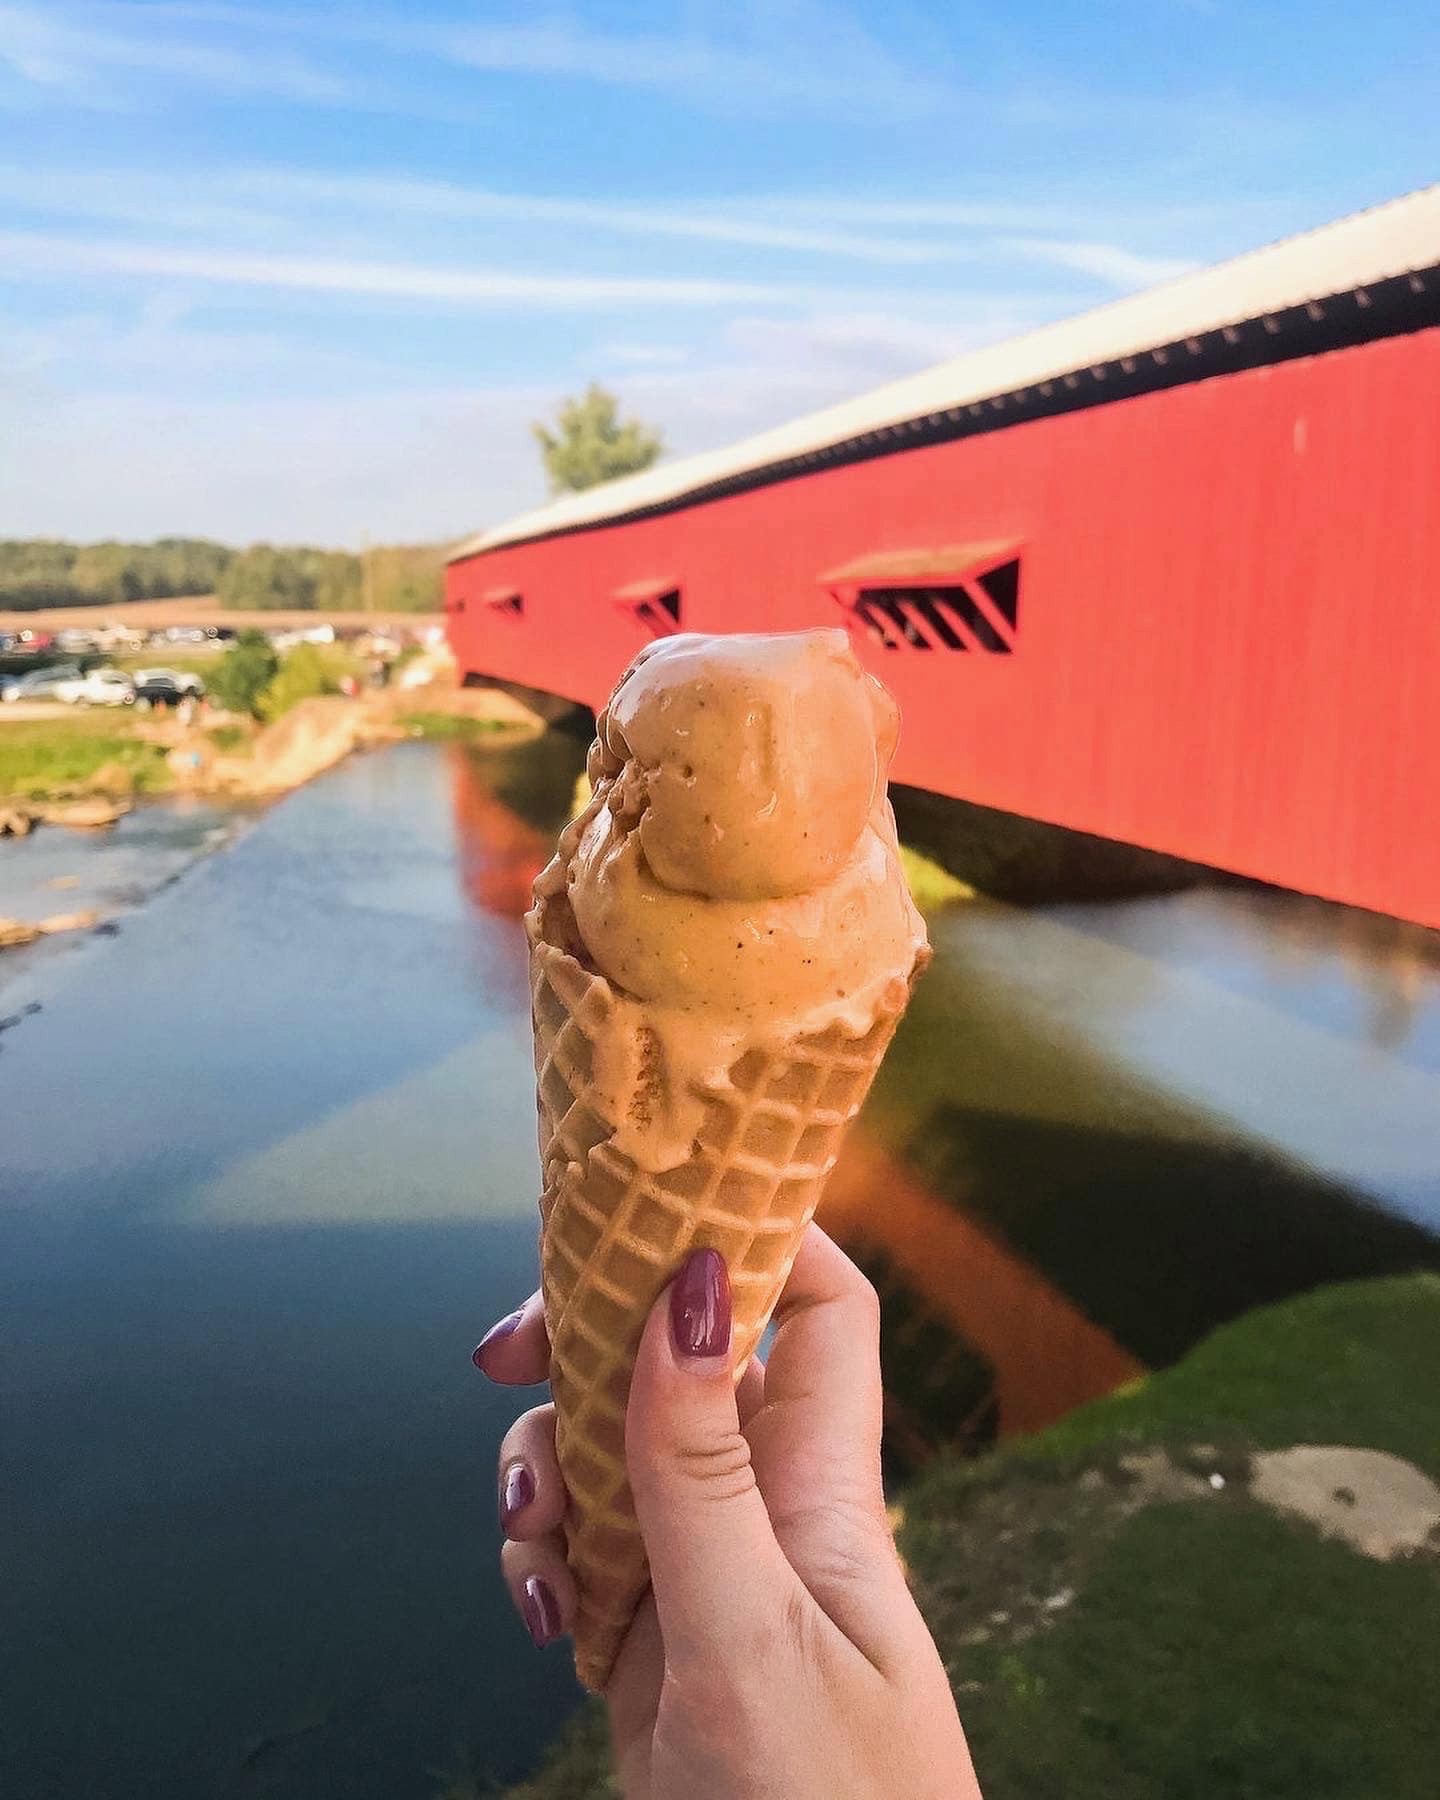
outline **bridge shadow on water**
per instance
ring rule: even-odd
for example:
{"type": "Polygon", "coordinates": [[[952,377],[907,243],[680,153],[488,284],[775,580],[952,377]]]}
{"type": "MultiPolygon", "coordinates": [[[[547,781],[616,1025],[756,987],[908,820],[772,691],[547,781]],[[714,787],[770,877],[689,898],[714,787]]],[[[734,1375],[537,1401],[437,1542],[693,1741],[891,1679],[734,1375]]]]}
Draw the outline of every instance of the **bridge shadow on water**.
{"type": "MultiPolygon", "coordinates": [[[[889,1462],[909,1468],[943,1445],[976,1450],[1000,1436],[1036,1429],[1179,1355],[1217,1325],[1251,1308],[1329,1282],[1440,1264],[1440,1238],[1225,1116],[1166,1089],[1164,1079],[1106,1055],[1083,1029],[1088,944],[1044,931],[1027,910],[985,902],[954,907],[933,922],[936,954],[823,1201],[820,1219],[870,1273],[882,1297],[889,1462]],[[1007,954],[1051,964],[1050,977],[1071,989],[1065,1018],[1010,990],[985,953],[997,929],[1009,939],[1007,954]]],[[[470,897],[488,907],[523,910],[530,880],[550,851],[556,786],[570,777],[566,744],[551,737],[541,760],[459,754],[453,768],[456,822],[470,897]]],[[[1377,1048],[1402,1046],[1434,995],[1434,935],[1282,894],[1264,920],[1267,955],[1291,971],[1336,945],[1377,1048]]],[[[1126,1004],[1173,1006],[1168,956],[1184,955],[1165,935],[1166,908],[1194,900],[1151,901],[1140,925],[1141,955],[1126,948],[1126,1004]]],[[[1080,920],[1093,943],[1131,903],[1118,902],[1080,920]]],[[[1208,1054],[1223,1060],[1232,1048],[1198,1013],[1194,1029],[1212,1031],[1208,1054]]]]}

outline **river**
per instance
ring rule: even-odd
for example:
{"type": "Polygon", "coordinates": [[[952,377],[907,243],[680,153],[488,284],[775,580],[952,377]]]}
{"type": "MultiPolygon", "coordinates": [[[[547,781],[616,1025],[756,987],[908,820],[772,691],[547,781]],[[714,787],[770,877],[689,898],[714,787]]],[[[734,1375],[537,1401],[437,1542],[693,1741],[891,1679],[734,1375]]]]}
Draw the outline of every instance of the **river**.
{"type": "MultiPolygon", "coordinates": [[[[477,751],[410,744],[357,758],[266,812],[239,818],[162,808],[108,840],[53,840],[48,855],[83,895],[154,887],[213,833],[225,840],[103,937],[59,941],[0,963],[0,1399],[1,1789],[8,1799],[454,1800],[525,1772],[576,1698],[562,1651],[536,1656],[513,1619],[495,1576],[494,1449],[516,1403],[473,1373],[470,1345],[534,1283],[533,1100],[521,916],[531,880],[569,806],[584,747],[555,733],[520,749],[477,751]],[[148,832],[143,877],[123,862],[148,832]]],[[[1164,1360],[1245,1307],[1326,1280],[1440,1262],[1440,981],[1433,936],[1278,893],[1204,890],[1127,904],[1030,910],[963,904],[933,919],[937,953],[827,1204],[826,1219],[874,1275],[884,1300],[891,1465],[898,1475],[945,1441],[973,1447],[1036,1425],[1164,1360]]]]}

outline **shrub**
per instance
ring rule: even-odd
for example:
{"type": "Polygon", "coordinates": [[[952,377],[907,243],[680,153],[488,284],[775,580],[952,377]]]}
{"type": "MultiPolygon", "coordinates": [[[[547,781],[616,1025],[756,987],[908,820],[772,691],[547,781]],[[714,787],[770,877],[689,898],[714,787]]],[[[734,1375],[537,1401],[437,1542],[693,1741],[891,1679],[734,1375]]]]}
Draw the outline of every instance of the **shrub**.
{"type": "Polygon", "coordinates": [[[260,697],[275,679],[280,668],[280,659],[264,634],[254,629],[240,633],[213,671],[209,683],[210,696],[229,711],[258,715],[260,697]]]}
{"type": "Polygon", "coordinates": [[[301,643],[283,659],[276,674],[259,696],[256,705],[257,714],[268,722],[274,721],[301,701],[319,695],[338,692],[338,684],[334,678],[330,662],[318,646],[301,643]]]}

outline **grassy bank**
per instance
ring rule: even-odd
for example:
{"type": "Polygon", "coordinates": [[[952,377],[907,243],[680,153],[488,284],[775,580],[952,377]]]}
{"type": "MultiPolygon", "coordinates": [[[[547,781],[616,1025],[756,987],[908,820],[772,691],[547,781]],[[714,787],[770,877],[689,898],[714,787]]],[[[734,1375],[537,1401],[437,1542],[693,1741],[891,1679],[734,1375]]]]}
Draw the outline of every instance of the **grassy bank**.
{"type": "Polygon", "coordinates": [[[401,715],[398,722],[402,728],[412,736],[439,742],[464,742],[494,737],[498,734],[513,735],[517,729],[516,722],[507,718],[434,711],[417,711],[401,715]]]}
{"type": "Polygon", "coordinates": [[[79,711],[72,717],[0,724],[0,798],[42,800],[62,798],[100,785],[95,778],[103,772],[114,777],[109,784],[118,791],[148,793],[160,791],[170,784],[164,748],[140,738],[129,715],[79,711]]]}
{"type": "MultiPolygon", "coordinates": [[[[1252,1486],[1257,1454],[1303,1443],[1386,1450],[1440,1479],[1440,1278],[1418,1275],[1335,1286],[1249,1315],[1217,1332],[1178,1365],[1028,1441],[976,1462],[938,1462],[905,1494],[901,1542],[919,1597],[948,1665],[988,1800],[1157,1800],[1430,1800],[1440,1759],[1440,1723],[1428,1685],[1440,1629],[1440,1545],[1390,1561],[1376,1561],[1259,1501],[1252,1486]]],[[[511,1793],[511,1800],[611,1800],[595,1718],[585,1714],[548,1769],[511,1793]]]]}

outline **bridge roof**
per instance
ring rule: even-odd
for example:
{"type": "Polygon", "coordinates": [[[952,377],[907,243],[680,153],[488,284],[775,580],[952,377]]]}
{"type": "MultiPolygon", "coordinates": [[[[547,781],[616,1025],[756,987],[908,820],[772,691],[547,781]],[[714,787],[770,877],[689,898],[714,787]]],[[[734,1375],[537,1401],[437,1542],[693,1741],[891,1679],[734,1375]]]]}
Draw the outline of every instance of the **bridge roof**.
{"type": "MultiPolygon", "coordinates": [[[[1110,368],[1148,355],[1163,365],[1167,345],[1200,353],[1202,340],[1218,332],[1233,340],[1235,327],[1307,307],[1315,317],[1320,302],[1409,276],[1417,293],[1433,284],[1417,280],[1421,272],[1440,268],[1440,188],[1438,184],[1339,221],[947,362],[715,451],[680,459],[558,500],[474,537],[452,552],[451,561],[510,545],[698,502],[732,486],[795,475],[845,454],[881,454],[904,447],[912,431],[960,421],[965,410],[997,406],[1055,382],[1074,387],[1077,374],[1102,379],[1110,368]]],[[[1249,362],[1275,360],[1286,351],[1278,341],[1271,355],[1250,356],[1249,362]]]]}

